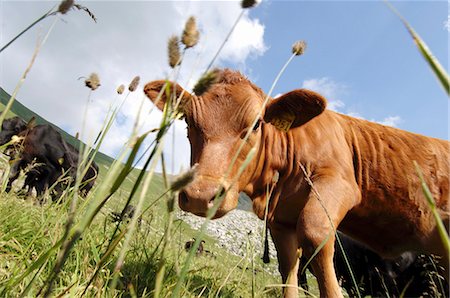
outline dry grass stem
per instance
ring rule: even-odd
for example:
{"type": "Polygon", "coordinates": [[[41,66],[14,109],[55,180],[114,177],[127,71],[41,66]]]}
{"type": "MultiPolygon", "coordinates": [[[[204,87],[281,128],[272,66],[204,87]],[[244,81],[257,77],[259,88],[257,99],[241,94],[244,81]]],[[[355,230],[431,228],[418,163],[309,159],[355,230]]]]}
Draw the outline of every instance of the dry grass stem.
{"type": "Polygon", "coordinates": [[[183,32],[181,42],[188,48],[195,46],[198,43],[200,34],[197,28],[196,21],[195,19],[192,15],[187,21],[185,25],[185,28],[183,32]]]}
{"type": "Polygon", "coordinates": [[[193,91],[197,96],[201,96],[204,93],[215,83],[219,80],[219,76],[220,72],[217,68],[213,70],[204,74],[199,80],[196,84],[193,89],[193,91]]]}
{"type": "Polygon", "coordinates": [[[92,73],[85,81],[85,85],[93,91],[97,89],[101,84],[100,85],[100,80],[97,74],[96,73],[92,73]]]}
{"type": "Polygon", "coordinates": [[[96,19],[92,12],[89,11],[89,9],[83,6],[74,3],[74,0],[65,0],[60,3],[58,10],[51,9],[23,30],[10,41],[6,44],[0,49],[0,53],[6,49],[8,47],[21,36],[30,29],[43,20],[50,16],[54,16],[58,13],[64,14],[66,13],[73,7],[77,8],[79,10],[83,10],[88,13],[91,18],[96,22],[96,19]]]}
{"type": "MultiPolygon", "coordinates": [[[[129,86],[128,89],[130,92],[134,92],[137,88],[137,85],[138,87],[140,81],[140,77],[139,76],[135,76],[137,77],[134,77],[129,86]]],[[[121,94],[120,92],[119,94],[121,94]]]]}
{"type": "Polygon", "coordinates": [[[173,36],[169,39],[168,43],[168,47],[169,65],[173,68],[174,68],[181,63],[181,55],[179,45],[179,39],[177,36],[173,36]]]}
{"type": "MultiPolygon", "coordinates": [[[[17,94],[20,89],[33,65],[40,50],[43,45],[46,41],[47,39],[54,27],[57,19],[55,19],[55,20],[52,24],[46,35],[42,40],[38,39],[35,50],[34,51],[31,60],[26,69],[15,88],[8,102],[0,115],[0,127],[2,124],[4,119],[8,112],[11,108],[15,100],[17,94]]],[[[8,45],[12,43],[15,39],[12,40],[12,41],[3,47],[0,51],[0,52],[4,50],[8,45]]],[[[28,27],[24,32],[30,28],[32,27],[28,27]]]]}
{"type": "Polygon", "coordinates": [[[300,55],[304,54],[305,51],[307,47],[307,45],[305,41],[301,40],[294,43],[292,47],[292,53],[296,55],[296,56],[300,56],[300,55]]]}
{"type": "MultiPolygon", "coordinates": [[[[349,262],[344,248],[336,228],[326,207],[324,204],[319,192],[315,187],[313,182],[310,177],[310,175],[307,171],[302,163],[298,162],[298,164],[303,172],[305,179],[310,186],[312,191],[319,202],[325,213],[329,221],[332,231],[335,235],[335,240],[338,245],[342,251],[344,260],[346,265],[349,270],[352,282],[355,287],[357,296],[361,298],[361,295],[352,269],[349,262]]],[[[316,251],[304,266],[306,267],[307,265],[318,251],[316,248],[316,251]]],[[[331,232],[324,241],[319,247],[323,246],[328,239],[331,234],[331,232]]]]}

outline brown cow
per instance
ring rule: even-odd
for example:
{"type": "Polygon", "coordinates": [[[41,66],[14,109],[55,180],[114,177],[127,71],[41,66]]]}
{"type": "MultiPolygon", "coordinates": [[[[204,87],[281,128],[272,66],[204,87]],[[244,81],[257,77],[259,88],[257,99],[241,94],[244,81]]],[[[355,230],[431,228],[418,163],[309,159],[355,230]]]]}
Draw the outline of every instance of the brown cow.
{"type": "MultiPolygon", "coordinates": [[[[269,203],[269,226],[278,254],[279,268],[283,281],[288,284],[285,290],[285,297],[296,297],[298,260],[301,253],[309,258],[319,246],[325,244],[314,258],[312,264],[319,286],[321,297],[343,297],[333,267],[334,239],[333,227],[337,227],[347,234],[364,243],[385,257],[395,257],[407,250],[442,255],[448,272],[448,256],[437,231],[436,224],[422,191],[413,163],[417,161],[435,198],[438,211],[448,230],[449,217],[449,172],[450,150],[449,142],[423,136],[344,115],[325,109],[326,101],[320,94],[304,89],[291,91],[271,101],[263,108],[265,93],[239,73],[229,70],[222,70],[218,81],[200,96],[185,92],[181,101],[188,128],[188,136],[191,146],[191,164],[198,164],[196,179],[179,195],[179,204],[182,209],[203,217],[214,204],[215,195],[225,193],[223,200],[215,215],[221,217],[237,206],[239,192],[243,191],[252,199],[254,212],[262,219],[264,215],[267,191],[272,185],[273,176],[278,172],[279,178],[269,203]],[[257,152],[236,183],[231,183],[252,148],[257,152]],[[276,129],[273,124],[290,117],[293,121],[288,132],[276,129]],[[253,130],[233,165],[229,165],[248,130],[253,130]],[[262,107],[262,116],[253,128],[252,123],[262,107]],[[230,166],[232,175],[224,177],[230,166]],[[310,186],[306,175],[310,178],[315,187],[310,186]]],[[[146,84],[144,92],[154,102],[165,81],[156,81],[146,84]]],[[[166,100],[164,93],[157,107],[161,108],[166,100]]],[[[176,84],[176,94],[180,95],[183,89],[176,84]]]]}

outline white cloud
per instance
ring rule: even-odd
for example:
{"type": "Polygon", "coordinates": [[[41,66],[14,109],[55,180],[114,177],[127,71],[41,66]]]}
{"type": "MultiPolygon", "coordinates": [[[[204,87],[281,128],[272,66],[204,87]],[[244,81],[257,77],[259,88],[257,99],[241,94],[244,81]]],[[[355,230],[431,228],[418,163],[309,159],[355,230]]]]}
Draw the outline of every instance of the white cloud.
{"type": "MultiPolygon", "coordinates": [[[[397,127],[399,124],[403,122],[402,118],[400,116],[396,115],[397,116],[389,116],[385,118],[382,120],[371,119],[370,121],[379,123],[380,124],[393,127],[397,127]]],[[[357,118],[366,120],[368,120],[364,117],[358,112],[352,111],[350,111],[345,113],[346,115],[357,118]]]]}
{"type": "MultiPolygon", "coordinates": [[[[199,48],[204,48],[202,60],[206,63],[210,61],[222,43],[225,39],[241,11],[239,2],[229,1],[220,2],[210,1],[203,1],[201,2],[193,2],[185,3],[181,2],[179,8],[181,8],[180,17],[187,14],[196,16],[202,33],[202,37],[199,48]]],[[[249,17],[248,10],[246,10],[226,44],[218,57],[219,61],[231,61],[234,63],[244,63],[247,58],[262,55],[266,49],[263,38],[265,29],[258,19],[252,19],[249,17]]]]}
{"type": "MultiPolygon", "coordinates": [[[[17,97],[23,104],[55,124],[68,129],[69,133],[74,134],[81,130],[83,116],[89,92],[84,86],[84,80],[78,78],[94,72],[99,74],[102,86],[92,93],[86,124],[85,139],[94,136],[101,128],[108,109],[112,103],[117,102],[116,88],[120,84],[128,85],[134,76],[141,75],[141,84],[137,91],[130,95],[121,111],[120,117],[114,124],[101,150],[113,156],[118,153],[130,135],[135,118],[143,98],[142,87],[146,82],[156,79],[164,79],[170,71],[166,50],[168,38],[174,34],[181,34],[187,17],[193,14],[196,18],[201,32],[200,44],[186,53],[179,76],[180,83],[185,86],[192,86],[216,52],[241,12],[240,3],[233,1],[214,2],[156,1],[130,2],[98,1],[85,4],[98,18],[97,25],[83,12],[71,11],[58,22],[40,53],[17,97]]],[[[266,49],[264,42],[264,27],[259,20],[251,17],[246,11],[226,46],[220,54],[216,62],[219,66],[224,63],[245,66],[246,60],[263,54],[266,49]]],[[[33,53],[37,37],[45,34],[54,18],[49,18],[25,34],[0,55],[0,79],[2,88],[11,93],[29,62],[33,53]]],[[[34,2],[2,2],[2,45],[54,5],[50,1],[34,2]]],[[[183,164],[186,168],[189,160],[189,147],[181,124],[176,124],[176,168],[183,164]]],[[[141,110],[145,122],[142,132],[159,125],[159,115],[155,112],[149,115],[152,105],[146,98],[141,110]]]]}
{"type": "Polygon", "coordinates": [[[243,21],[239,22],[237,26],[235,31],[224,48],[223,56],[228,60],[238,61],[236,62],[244,63],[247,58],[257,56],[262,54],[265,52],[266,48],[263,41],[264,27],[259,21],[255,19],[251,20],[246,16],[243,21]]]}
{"type": "Polygon", "coordinates": [[[349,111],[345,113],[346,115],[357,118],[361,119],[365,119],[359,112],[353,111],[349,111]]]}
{"type": "MultiPolygon", "coordinates": [[[[359,112],[353,110],[345,109],[345,103],[340,98],[346,94],[348,90],[346,85],[336,82],[331,79],[327,77],[321,78],[316,78],[305,80],[302,84],[302,88],[310,89],[319,93],[327,99],[328,103],[327,108],[331,110],[351,116],[356,118],[365,119],[359,112]]],[[[401,116],[389,116],[380,121],[374,119],[370,120],[384,125],[395,127],[402,122],[401,116]]]]}
{"type": "Polygon", "coordinates": [[[345,105],[343,101],[339,99],[342,95],[346,93],[347,87],[334,81],[327,77],[322,78],[305,80],[302,84],[302,88],[309,89],[315,91],[319,93],[327,99],[328,103],[327,109],[336,111],[340,111],[345,105]]]}
{"type": "Polygon", "coordinates": [[[396,127],[400,122],[401,124],[402,120],[400,116],[390,116],[385,118],[381,121],[375,121],[377,122],[384,125],[389,126],[396,127]]]}
{"type": "Polygon", "coordinates": [[[444,21],[444,28],[448,31],[450,32],[450,13],[447,18],[448,19],[444,21]]]}

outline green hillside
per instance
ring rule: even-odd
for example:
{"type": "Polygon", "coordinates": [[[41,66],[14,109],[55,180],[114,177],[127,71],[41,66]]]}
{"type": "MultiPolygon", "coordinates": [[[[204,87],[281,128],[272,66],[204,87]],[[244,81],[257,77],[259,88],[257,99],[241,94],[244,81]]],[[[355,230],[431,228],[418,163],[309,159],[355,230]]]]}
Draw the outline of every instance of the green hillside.
{"type": "MultiPolygon", "coordinates": [[[[34,116],[38,124],[47,124],[52,125],[55,129],[59,131],[65,140],[73,145],[78,149],[80,141],[57,126],[43,118],[39,115],[32,111],[22,104],[16,99],[7,117],[11,117],[15,115],[19,116],[26,121],[28,121],[34,116]]],[[[250,199],[245,195],[241,193],[239,200],[237,209],[249,211],[253,210],[252,209],[252,204],[250,199]]],[[[114,160],[114,159],[105,154],[98,152],[96,155],[95,160],[99,165],[103,165],[107,168],[114,160]]],[[[11,97],[4,89],[0,88],[0,107],[3,108],[7,103],[11,97]]]]}
{"type": "MultiPolygon", "coordinates": [[[[9,116],[17,115],[26,121],[28,121],[33,117],[35,117],[37,124],[48,124],[54,127],[63,137],[67,142],[73,145],[79,149],[80,141],[57,126],[41,117],[41,116],[32,111],[22,104],[16,99],[14,102],[10,112],[8,115],[9,116]]],[[[107,155],[100,152],[99,151],[96,155],[95,161],[100,164],[108,165],[112,163],[114,159],[107,155]]],[[[11,97],[4,89],[0,87],[0,103],[4,106],[6,105],[11,97]]]]}

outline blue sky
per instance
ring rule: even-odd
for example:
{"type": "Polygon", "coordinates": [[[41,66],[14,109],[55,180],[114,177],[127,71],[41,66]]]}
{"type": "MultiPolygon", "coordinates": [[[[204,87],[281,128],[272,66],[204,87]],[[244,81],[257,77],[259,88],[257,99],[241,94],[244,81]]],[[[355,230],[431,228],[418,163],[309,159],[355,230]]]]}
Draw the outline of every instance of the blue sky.
{"type": "MultiPolygon", "coordinates": [[[[328,84],[333,83],[335,91],[329,99],[342,101],[345,105],[336,110],[346,113],[356,114],[369,120],[381,121],[387,117],[400,117],[395,126],[403,129],[439,138],[448,139],[448,98],[429,68],[418,52],[409,34],[401,22],[383,2],[373,1],[274,1],[263,3],[252,12],[265,26],[265,41],[268,48],[264,55],[246,63],[246,67],[259,85],[268,90],[277,71],[288,57],[291,43],[297,39],[307,40],[308,48],[304,56],[294,60],[273,93],[282,93],[302,86],[304,80],[327,78],[328,84]]],[[[442,1],[398,1],[393,3],[426,42],[434,54],[448,70],[448,31],[443,24],[448,16],[447,2],[442,1]]]]}
{"type": "MultiPolygon", "coordinates": [[[[281,67],[291,54],[291,46],[295,41],[303,39],[309,44],[306,53],[292,62],[276,87],[273,96],[301,87],[316,90],[329,100],[329,107],[339,112],[395,126],[409,131],[448,140],[449,100],[417,49],[404,26],[382,1],[273,1],[266,1],[246,12],[214,66],[238,69],[267,92],[281,67]]],[[[166,78],[170,71],[167,61],[167,39],[174,34],[180,34],[188,17],[192,15],[196,17],[201,33],[199,45],[187,53],[182,65],[179,83],[189,89],[196,81],[219,47],[241,11],[239,1],[82,1],[98,17],[96,24],[85,14],[76,10],[57,18],[55,26],[18,94],[18,98],[23,104],[74,135],[80,130],[88,92],[80,78],[96,71],[100,77],[102,86],[92,94],[87,115],[87,133],[81,138],[88,142],[99,130],[110,104],[118,101],[115,91],[119,84],[127,85],[136,74],[142,78],[139,91],[130,95],[101,150],[114,157],[121,149],[128,139],[142,100],[143,131],[157,127],[160,115],[157,110],[149,114],[153,106],[143,95],[141,86],[148,81],[166,78]]],[[[394,1],[393,4],[423,38],[435,55],[448,70],[448,4],[444,1],[394,1]]],[[[0,86],[11,93],[29,62],[39,36],[45,35],[55,18],[48,18],[23,36],[9,48],[0,54],[0,86]]],[[[59,1],[14,1],[0,0],[1,46],[59,1]]],[[[184,124],[180,121],[175,127],[174,159],[169,160],[169,168],[176,172],[182,167],[187,168],[190,154],[184,124]]],[[[172,154],[172,145],[169,141],[165,152],[172,154]]]]}

